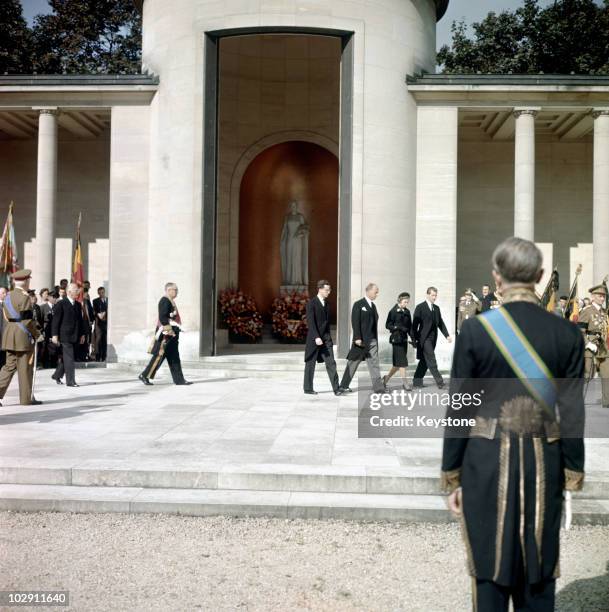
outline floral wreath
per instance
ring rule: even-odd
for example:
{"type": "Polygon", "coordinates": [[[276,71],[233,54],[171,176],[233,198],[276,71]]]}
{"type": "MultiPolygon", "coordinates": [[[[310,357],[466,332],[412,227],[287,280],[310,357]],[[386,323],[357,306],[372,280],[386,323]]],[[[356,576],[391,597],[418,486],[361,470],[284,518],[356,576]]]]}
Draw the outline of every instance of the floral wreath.
{"type": "Polygon", "coordinates": [[[284,339],[294,341],[304,341],[307,333],[306,312],[306,305],[309,299],[308,291],[299,292],[295,291],[285,293],[275,299],[272,304],[272,313],[273,333],[284,339]]]}
{"type": "Polygon", "coordinates": [[[248,337],[255,340],[261,337],[263,324],[261,315],[258,310],[256,303],[253,297],[237,289],[230,288],[220,291],[218,300],[222,319],[232,334],[248,337]]]}

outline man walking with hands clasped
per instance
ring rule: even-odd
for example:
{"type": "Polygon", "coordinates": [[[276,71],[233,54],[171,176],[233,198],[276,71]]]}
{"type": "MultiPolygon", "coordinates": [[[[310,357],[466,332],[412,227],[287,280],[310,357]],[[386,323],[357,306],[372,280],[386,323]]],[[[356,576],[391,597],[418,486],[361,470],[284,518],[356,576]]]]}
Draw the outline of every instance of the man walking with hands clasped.
{"type": "Polygon", "coordinates": [[[333,344],[330,329],[329,307],[327,299],[331,291],[331,286],[327,280],[321,280],[317,282],[318,294],[307,303],[306,310],[307,327],[308,326],[305,351],[304,393],[314,395],[318,393],[313,390],[313,381],[316,362],[324,363],[335,395],[341,395],[333,350],[333,344]]]}

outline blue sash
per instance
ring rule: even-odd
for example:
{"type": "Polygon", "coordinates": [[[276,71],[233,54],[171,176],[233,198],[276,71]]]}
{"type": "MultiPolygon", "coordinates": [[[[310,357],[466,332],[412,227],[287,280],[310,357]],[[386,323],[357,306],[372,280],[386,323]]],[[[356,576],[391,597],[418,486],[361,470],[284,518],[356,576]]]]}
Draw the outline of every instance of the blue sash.
{"type": "Polygon", "coordinates": [[[10,318],[14,319],[17,323],[22,331],[23,331],[29,336],[30,342],[34,342],[34,339],[31,333],[23,323],[19,314],[15,309],[10,299],[10,294],[7,294],[4,302],[6,305],[9,312],[10,318]]]}
{"type": "Polygon", "coordinates": [[[505,308],[501,307],[484,312],[478,317],[483,326],[518,378],[538,403],[547,410],[551,410],[556,402],[557,394],[555,382],[551,373],[543,361],[505,308]]]}

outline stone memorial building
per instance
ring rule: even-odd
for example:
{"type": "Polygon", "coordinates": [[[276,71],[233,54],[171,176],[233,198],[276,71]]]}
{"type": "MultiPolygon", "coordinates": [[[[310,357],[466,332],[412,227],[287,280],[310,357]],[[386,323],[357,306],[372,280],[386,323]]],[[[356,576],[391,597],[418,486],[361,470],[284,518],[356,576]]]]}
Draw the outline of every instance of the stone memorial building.
{"type": "Polygon", "coordinates": [[[142,74],[133,76],[0,76],[0,214],[14,201],[20,264],[34,269],[33,287],[50,286],[69,273],[76,220],[81,210],[86,272],[94,287],[105,284],[110,298],[109,343],[118,359],[132,349],[145,350],[145,334],[155,323],[157,302],[167,280],[179,284],[178,301],[184,325],[183,358],[214,355],[227,343],[226,330],[218,328],[217,295],[224,287],[239,287],[253,296],[264,311],[284,284],[307,284],[312,292],[318,277],[331,280],[340,355],[349,347],[351,303],[371,280],[380,285],[379,310],[383,318],[400,291],[408,291],[420,302],[429,284],[439,287],[439,303],[452,330],[455,307],[463,289],[490,281],[489,260],[494,245],[513,233],[536,241],[544,251],[547,268],[558,267],[565,288],[579,263],[583,265],[581,292],[609,272],[609,77],[436,75],[436,24],[447,8],[448,0],[149,0],[139,1],[144,23],[142,74]],[[302,215],[290,242],[290,279],[282,268],[290,210],[302,215]]]}

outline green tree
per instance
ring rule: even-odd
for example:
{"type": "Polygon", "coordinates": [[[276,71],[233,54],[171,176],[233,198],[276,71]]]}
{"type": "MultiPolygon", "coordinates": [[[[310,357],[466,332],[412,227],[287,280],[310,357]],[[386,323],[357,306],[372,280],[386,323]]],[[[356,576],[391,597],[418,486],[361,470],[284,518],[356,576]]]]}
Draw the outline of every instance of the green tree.
{"type": "Polygon", "coordinates": [[[538,0],[524,0],[523,5],[512,11],[490,12],[485,19],[472,25],[473,35],[469,35],[465,22],[453,22],[452,27],[452,44],[443,46],[438,53],[437,60],[444,73],[539,74],[609,74],[609,0],[558,0],[542,9],[538,0]]]}
{"type": "Polygon", "coordinates": [[[22,6],[20,0],[0,0],[0,74],[30,73],[32,69],[32,62],[31,33],[23,16],[22,6]]]}
{"type": "Polygon", "coordinates": [[[53,12],[47,15],[39,15],[35,18],[33,30],[34,46],[34,66],[37,72],[46,74],[59,73],[73,74],[94,73],[139,73],[141,54],[141,18],[134,6],[132,0],[48,0],[53,12]]]}

